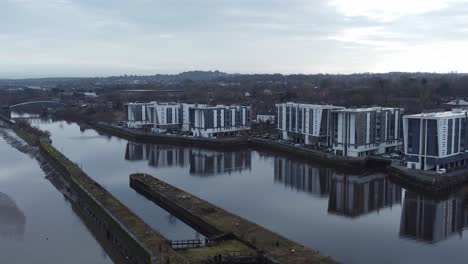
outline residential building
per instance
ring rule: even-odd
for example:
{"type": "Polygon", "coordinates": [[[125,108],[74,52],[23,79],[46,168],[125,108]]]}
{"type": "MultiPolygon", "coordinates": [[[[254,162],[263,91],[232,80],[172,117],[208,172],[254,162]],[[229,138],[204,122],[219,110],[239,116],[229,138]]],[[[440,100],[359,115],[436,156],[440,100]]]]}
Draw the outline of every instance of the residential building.
{"type": "Polygon", "coordinates": [[[402,121],[403,109],[395,108],[372,107],[370,108],[361,108],[334,110],[332,111],[333,143],[333,152],[337,155],[352,157],[363,157],[375,154],[379,154],[399,150],[402,144],[403,138],[402,121]]]}
{"type": "Polygon", "coordinates": [[[340,175],[336,174],[332,176],[329,201],[328,208],[328,212],[335,214],[354,218],[373,212],[377,212],[381,209],[391,207],[396,204],[401,204],[402,198],[402,188],[396,184],[392,183],[386,175],[382,173],[374,174],[360,176],[356,176],[340,175]]]}
{"type": "Polygon", "coordinates": [[[234,136],[239,135],[241,131],[251,130],[251,110],[250,106],[227,106],[221,105],[215,106],[197,105],[199,106],[194,106],[189,109],[190,128],[193,135],[199,137],[205,137],[209,138],[221,136],[234,136]]]}
{"type": "Polygon", "coordinates": [[[467,132],[466,134],[468,124],[467,117],[467,111],[461,110],[452,110],[452,111],[429,113],[424,113],[404,116],[403,120],[404,134],[404,150],[406,157],[408,168],[422,170],[434,170],[438,171],[443,168],[450,169],[463,166],[468,165],[467,132]]]}
{"type": "Polygon", "coordinates": [[[154,121],[152,117],[152,113],[149,108],[149,106],[153,103],[128,103],[127,105],[126,103],[127,109],[127,126],[130,128],[141,128],[145,127],[152,126],[154,125],[154,121]]]}
{"type": "Polygon", "coordinates": [[[445,106],[446,110],[459,109],[468,109],[468,102],[462,99],[458,99],[442,104],[445,106]]]}
{"type": "Polygon", "coordinates": [[[277,112],[277,128],[280,132],[281,139],[307,144],[310,144],[327,146],[331,146],[332,142],[331,135],[331,111],[333,110],[344,109],[341,107],[330,105],[322,105],[304,104],[288,102],[286,103],[276,104],[277,112]]]}
{"type": "Polygon", "coordinates": [[[256,119],[257,123],[264,123],[275,124],[275,122],[276,116],[274,115],[258,114],[256,119]]]}

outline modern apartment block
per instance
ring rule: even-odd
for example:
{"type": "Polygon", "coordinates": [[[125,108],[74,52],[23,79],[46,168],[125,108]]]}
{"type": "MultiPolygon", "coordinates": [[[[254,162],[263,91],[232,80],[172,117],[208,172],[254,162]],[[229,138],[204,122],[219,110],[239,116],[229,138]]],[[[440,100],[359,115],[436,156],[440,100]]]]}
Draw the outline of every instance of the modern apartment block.
{"type": "Polygon", "coordinates": [[[158,133],[167,131],[167,129],[179,129],[182,124],[181,105],[177,103],[169,103],[151,102],[149,103],[131,103],[127,104],[128,110],[127,112],[128,118],[127,126],[131,128],[138,128],[151,127],[152,131],[158,133]]]}
{"type": "Polygon", "coordinates": [[[331,146],[332,142],[331,135],[331,114],[332,110],[336,110],[343,109],[343,107],[328,105],[322,105],[304,104],[288,102],[286,103],[276,104],[277,112],[277,127],[283,140],[288,140],[300,143],[309,144],[328,146],[331,146]]]}
{"type": "Polygon", "coordinates": [[[150,126],[154,125],[152,118],[152,112],[147,107],[151,105],[151,103],[129,103],[125,106],[127,106],[127,126],[131,128],[141,128],[150,126]]]}
{"type": "Polygon", "coordinates": [[[194,136],[207,137],[214,137],[224,135],[238,135],[241,130],[249,130],[251,125],[251,111],[249,106],[225,106],[221,105],[215,106],[192,104],[168,103],[151,102],[149,103],[131,103],[127,104],[127,125],[131,128],[149,128],[156,133],[162,133],[168,130],[174,130],[188,132],[192,132],[194,136]]]}
{"type": "Polygon", "coordinates": [[[468,165],[467,132],[466,134],[468,124],[467,119],[467,111],[463,110],[453,110],[453,111],[429,113],[424,113],[404,116],[403,120],[404,134],[404,151],[407,158],[407,167],[420,170],[434,170],[438,171],[443,168],[448,169],[468,165]]]}
{"type": "Polygon", "coordinates": [[[204,105],[202,106],[194,106],[189,109],[190,129],[194,136],[212,138],[210,137],[225,136],[230,136],[239,135],[241,131],[250,130],[251,126],[251,110],[250,106],[226,106],[222,105],[214,106],[208,106],[204,105]]]}
{"type": "Polygon", "coordinates": [[[337,155],[352,157],[363,157],[375,154],[380,154],[392,151],[399,150],[403,142],[402,115],[404,110],[399,108],[393,108],[373,107],[371,108],[341,109],[332,111],[333,143],[333,152],[337,155]]]}

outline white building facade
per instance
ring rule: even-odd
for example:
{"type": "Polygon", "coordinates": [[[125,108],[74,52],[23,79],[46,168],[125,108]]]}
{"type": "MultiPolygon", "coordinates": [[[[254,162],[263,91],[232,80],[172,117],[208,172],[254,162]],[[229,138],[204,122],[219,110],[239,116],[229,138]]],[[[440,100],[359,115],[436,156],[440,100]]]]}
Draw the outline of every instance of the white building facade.
{"type": "Polygon", "coordinates": [[[275,122],[276,116],[274,115],[258,114],[256,119],[257,123],[264,123],[275,124],[275,122]]]}
{"type": "Polygon", "coordinates": [[[181,112],[181,105],[177,103],[169,103],[151,102],[149,103],[131,103],[127,104],[127,126],[131,128],[141,128],[150,127],[153,132],[158,133],[166,132],[169,129],[179,129],[183,122],[181,112]]]}
{"type": "Polygon", "coordinates": [[[402,124],[403,109],[397,108],[391,108],[374,107],[370,108],[343,109],[332,111],[333,143],[333,151],[335,155],[354,157],[364,157],[375,154],[380,154],[392,151],[396,151],[400,149],[403,141],[402,124]]]}
{"type": "Polygon", "coordinates": [[[430,113],[426,113],[404,116],[403,120],[404,134],[404,150],[407,160],[407,167],[412,169],[425,170],[453,169],[454,168],[468,165],[468,152],[466,148],[467,136],[466,130],[467,128],[467,110],[451,110],[453,111],[430,113]]]}
{"type": "Polygon", "coordinates": [[[331,111],[334,110],[343,109],[343,107],[328,105],[322,105],[304,104],[288,102],[286,103],[276,104],[277,112],[277,127],[283,140],[289,140],[306,144],[312,144],[330,146],[332,142],[331,137],[331,111]]]}
{"type": "Polygon", "coordinates": [[[246,131],[251,129],[251,110],[250,106],[226,106],[222,105],[214,106],[208,106],[204,105],[202,106],[197,106],[191,107],[189,111],[190,125],[190,129],[193,136],[211,138],[221,136],[235,136],[239,135],[241,131],[246,131]]]}

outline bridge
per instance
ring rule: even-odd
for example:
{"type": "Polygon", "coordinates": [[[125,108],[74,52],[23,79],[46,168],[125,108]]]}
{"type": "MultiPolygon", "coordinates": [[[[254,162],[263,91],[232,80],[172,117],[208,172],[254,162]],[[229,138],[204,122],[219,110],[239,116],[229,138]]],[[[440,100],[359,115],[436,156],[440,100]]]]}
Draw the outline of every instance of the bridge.
{"type": "Polygon", "coordinates": [[[9,106],[10,109],[13,108],[25,106],[34,105],[38,105],[42,106],[46,105],[51,106],[61,107],[65,106],[65,104],[61,102],[53,101],[28,101],[30,102],[25,102],[9,106]]]}
{"type": "Polygon", "coordinates": [[[8,106],[0,106],[0,114],[9,119],[11,118],[11,111],[17,109],[19,109],[18,110],[22,108],[26,110],[31,110],[31,109],[35,110],[44,111],[43,112],[50,108],[61,108],[65,107],[66,104],[62,103],[62,102],[46,100],[41,100],[43,101],[30,101],[16,104],[8,106]]]}

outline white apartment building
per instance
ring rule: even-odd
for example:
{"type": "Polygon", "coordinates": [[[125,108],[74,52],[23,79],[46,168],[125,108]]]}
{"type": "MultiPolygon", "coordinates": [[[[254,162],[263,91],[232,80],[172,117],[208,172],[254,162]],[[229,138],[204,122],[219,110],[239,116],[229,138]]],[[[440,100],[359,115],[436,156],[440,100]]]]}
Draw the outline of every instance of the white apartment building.
{"type": "Polygon", "coordinates": [[[403,116],[404,138],[404,150],[407,160],[407,167],[412,169],[425,170],[434,170],[438,171],[443,168],[450,169],[463,166],[468,165],[468,152],[466,148],[467,136],[466,130],[467,128],[467,110],[454,110],[445,112],[425,113],[403,116]]]}
{"type": "Polygon", "coordinates": [[[283,140],[289,140],[306,144],[312,144],[328,146],[332,145],[331,132],[331,111],[336,110],[343,109],[343,107],[328,105],[321,105],[305,104],[288,102],[286,103],[276,104],[277,112],[277,127],[283,140]]]}
{"type": "Polygon", "coordinates": [[[133,128],[138,128],[151,127],[152,131],[156,133],[159,133],[167,131],[167,129],[179,129],[182,123],[180,110],[181,108],[180,104],[175,103],[148,102],[150,103],[131,103],[127,104],[128,110],[127,114],[128,116],[127,123],[128,127],[133,128]]]}
{"type": "Polygon", "coordinates": [[[402,119],[403,109],[395,108],[372,107],[370,108],[343,109],[332,111],[333,127],[333,150],[336,155],[352,157],[363,157],[375,154],[380,154],[392,151],[399,150],[403,140],[402,125],[402,119]]]}
{"type": "Polygon", "coordinates": [[[150,126],[154,125],[152,116],[152,112],[147,108],[152,103],[129,103],[125,106],[127,106],[127,126],[130,128],[142,128],[146,126],[150,126]]]}
{"type": "Polygon", "coordinates": [[[250,106],[226,106],[222,105],[214,106],[199,105],[190,108],[190,129],[193,135],[199,137],[206,137],[208,138],[220,136],[228,136],[239,135],[241,131],[251,130],[251,110],[250,106]]]}
{"type": "Polygon", "coordinates": [[[274,115],[258,114],[256,119],[257,123],[264,123],[275,124],[275,122],[276,116],[274,115]]]}

